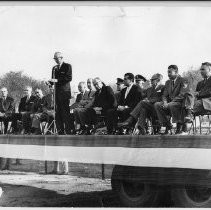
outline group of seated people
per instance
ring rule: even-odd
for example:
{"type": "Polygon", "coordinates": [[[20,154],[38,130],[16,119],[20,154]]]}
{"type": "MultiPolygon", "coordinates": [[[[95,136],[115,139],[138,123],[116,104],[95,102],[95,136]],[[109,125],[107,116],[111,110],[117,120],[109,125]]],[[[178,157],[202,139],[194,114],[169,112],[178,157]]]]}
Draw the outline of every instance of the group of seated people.
{"type": "Polygon", "coordinates": [[[0,98],[0,120],[3,124],[1,132],[6,135],[9,131],[8,127],[8,123],[11,122],[10,133],[17,134],[29,134],[33,133],[36,134],[40,134],[40,122],[45,121],[50,123],[54,119],[53,100],[53,92],[50,87],[50,93],[44,96],[42,90],[38,88],[35,90],[35,94],[32,94],[32,87],[27,85],[24,89],[24,97],[21,98],[18,108],[18,112],[15,112],[15,103],[13,98],[8,95],[8,91],[6,87],[1,88],[2,98],[0,98]]]}
{"type": "MultiPolygon", "coordinates": [[[[176,134],[187,133],[187,123],[193,122],[193,114],[205,113],[207,111],[211,111],[211,63],[207,62],[201,64],[200,72],[203,80],[198,83],[195,91],[191,89],[190,78],[185,78],[180,76],[176,65],[170,65],[167,72],[169,78],[163,86],[162,82],[163,76],[159,73],[153,75],[150,80],[150,86],[144,89],[144,84],[147,80],[141,75],[134,76],[132,73],[126,73],[123,79],[117,77],[117,91],[115,94],[110,86],[105,85],[99,77],[93,79],[89,78],[86,82],[80,82],[78,86],[79,94],[77,95],[75,103],[70,106],[72,134],[86,135],[91,133],[98,122],[103,119],[106,127],[108,135],[115,134],[122,134],[124,129],[135,128],[138,134],[143,135],[147,134],[148,130],[148,121],[150,121],[153,128],[153,134],[161,134],[161,127],[165,127],[163,134],[170,134],[172,130],[172,123],[176,123],[176,134]]],[[[37,134],[41,134],[40,125],[41,121],[46,121],[50,125],[55,116],[54,110],[53,89],[50,87],[50,93],[44,96],[41,89],[37,88],[32,96],[32,88],[28,85],[25,89],[25,96],[21,98],[17,114],[14,110],[14,100],[8,96],[8,92],[6,87],[1,88],[2,96],[0,99],[0,119],[4,124],[4,132],[6,135],[8,128],[8,122],[11,121],[13,133],[19,133],[18,125],[18,121],[22,122],[22,134],[32,133],[37,134]]]]}

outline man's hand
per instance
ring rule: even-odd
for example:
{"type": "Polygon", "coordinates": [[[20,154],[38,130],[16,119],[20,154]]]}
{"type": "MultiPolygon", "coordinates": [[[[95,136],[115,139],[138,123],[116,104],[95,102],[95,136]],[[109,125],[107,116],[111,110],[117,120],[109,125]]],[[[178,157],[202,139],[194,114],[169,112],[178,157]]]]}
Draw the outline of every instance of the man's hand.
{"type": "Polygon", "coordinates": [[[101,114],[102,108],[103,107],[94,107],[93,109],[95,110],[96,114],[101,114]]]}
{"type": "Polygon", "coordinates": [[[143,101],[148,102],[150,101],[148,100],[150,99],[146,98],[144,99],[143,100],[143,101]]]}
{"type": "Polygon", "coordinates": [[[0,117],[4,117],[5,115],[5,113],[0,112],[0,117]]]}
{"type": "Polygon", "coordinates": [[[119,105],[117,109],[117,110],[122,111],[130,107],[126,106],[121,106],[119,105]]]}
{"type": "Polygon", "coordinates": [[[49,82],[56,83],[58,82],[58,79],[50,79],[49,82]]]}
{"type": "Polygon", "coordinates": [[[163,104],[163,108],[167,109],[168,107],[168,103],[165,101],[163,104]]]}

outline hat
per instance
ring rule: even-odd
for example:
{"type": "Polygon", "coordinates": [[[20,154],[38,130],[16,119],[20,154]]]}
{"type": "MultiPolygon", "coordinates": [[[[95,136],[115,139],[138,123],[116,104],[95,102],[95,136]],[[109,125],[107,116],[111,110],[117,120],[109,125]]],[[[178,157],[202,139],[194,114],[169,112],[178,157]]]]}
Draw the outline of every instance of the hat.
{"type": "Polygon", "coordinates": [[[115,84],[123,84],[124,82],[124,80],[120,78],[117,78],[117,83],[115,84]]]}
{"type": "Polygon", "coordinates": [[[151,78],[150,80],[153,80],[158,79],[162,80],[163,76],[161,74],[157,73],[158,74],[154,74],[151,78]]]}
{"type": "Polygon", "coordinates": [[[146,78],[141,75],[139,75],[139,74],[135,76],[135,80],[139,80],[137,81],[143,80],[145,83],[147,81],[146,78]]]}

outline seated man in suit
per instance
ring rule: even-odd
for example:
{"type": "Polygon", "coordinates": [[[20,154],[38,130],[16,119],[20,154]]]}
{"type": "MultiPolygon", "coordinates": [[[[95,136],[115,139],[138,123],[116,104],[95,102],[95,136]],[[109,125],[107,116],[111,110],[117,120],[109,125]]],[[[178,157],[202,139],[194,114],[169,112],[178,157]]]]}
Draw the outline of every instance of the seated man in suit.
{"type": "Polygon", "coordinates": [[[40,119],[42,115],[43,111],[43,105],[45,98],[41,89],[37,88],[35,91],[35,96],[36,94],[37,99],[33,105],[33,113],[30,115],[32,123],[32,133],[36,135],[41,134],[40,125],[40,119]]]}
{"type": "Polygon", "coordinates": [[[86,106],[84,105],[87,105],[89,97],[88,98],[89,91],[86,90],[86,83],[82,81],[83,82],[79,82],[78,87],[78,89],[80,93],[78,94],[77,95],[75,103],[70,106],[70,110],[74,110],[76,108],[82,108],[86,106]]]}
{"type": "Polygon", "coordinates": [[[145,98],[137,104],[130,114],[130,116],[127,120],[122,123],[118,125],[124,127],[131,125],[138,120],[138,124],[137,128],[138,128],[140,134],[145,135],[146,133],[146,121],[147,117],[152,119],[152,124],[155,125],[155,121],[157,120],[157,115],[154,106],[155,103],[160,101],[162,100],[162,96],[164,89],[164,85],[161,84],[163,76],[161,74],[157,73],[152,76],[151,80],[151,84],[152,86],[144,91],[144,96],[145,98]]]}
{"type": "Polygon", "coordinates": [[[116,82],[117,88],[117,93],[116,91],[115,95],[117,102],[118,105],[119,103],[119,102],[121,94],[122,89],[125,87],[124,84],[124,80],[120,78],[117,78],[117,84],[116,82]]]}
{"type": "Polygon", "coordinates": [[[8,129],[8,125],[9,121],[12,121],[12,114],[14,113],[15,109],[14,103],[14,99],[8,96],[8,91],[6,87],[2,87],[4,88],[1,88],[1,92],[2,96],[0,99],[0,121],[4,123],[4,132],[2,133],[6,134],[8,129]]]}
{"type": "Polygon", "coordinates": [[[119,103],[117,109],[113,109],[109,110],[108,117],[108,126],[107,130],[108,134],[113,134],[113,133],[117,126],[118,120],[119,117],[121,121],[122,121],[126,120],[130,115],[130,113],[135,107],[138,103],[140,101],[143,99],[143,95],[142,91],[138,86],[134,84],[134,75],[131,73],[126,73],[124,76],[124,83],[126,87],[127,88],[122,89],[120,98],[119,103]]]}
{"type": "Polygon", "coordinates": [[[92,102],[94,99],[95,90],[92,89],[94,89],[93,84],[93,80],[92,78],[88,78],[87,80],[87,84],[88,92],[87,90],[85,95],[84,93],[84,97],[80,101],[80,107],[76,107],[73,111],[74,117],[76,124],[76,130],[80,130],[80,124],[81,124],[85,125],[85,121],[84,116],[86,116],[82,113],[86,111],[86,106],[90,107],[89,106],[89,103],[93,103],[92,102]]]}
{"type": "Polygon", "coordinates": [[[81,134],[89,134],[90,132],[91,126],[96,124],[97,120],[97,114],[101,114],[106,117],[106,125],[108,126],[107,116],[110,109],[114,109],[117,105],[116,99],[114,95],[114,93],[110,86],[106,86],[101,80],[101,79],[97,77],[93,80],[93,84],[96,90],[92,103],[88,104],[85,109],[83,113],[84,117],[84,122],[80,121],[82,130],[81,134]],[[88,128],[85,126],[88,125],[88,128]]]}
{"type": "MultiPolygon", "coordinates": [[[[12,121],[12,114],[13,114],[15,110],[14,105],[14,99],[8,96],[8,91],[6,87],[2,87],[4,88],[1,88],[1,92],[2,96],[0,99],[0,120],[3,124],[4,122],[4,129],[3,133],[6,134],[7,134],[8,129],[8,125],[9,121],[12,121]]],[[[10,158],[6,158],[5,160],[5,164],[2,170],[9,170],[11,160],[10,158]]],[[[3,158],[0,158],[0,165],[2,165],[3,158]]]]}
{"type": "Polygon", "coordinates": [[[184,108],[188,107],[187,108],[191,107],[190,101],[191,103],[192,99],[188,97],[192,97],[191,94],[185,94],[185,97],[181,100],[179,96],[183,87],[183,81],[182,77],[178,74],[178,67],[175,65],[170,65],[168,68],[168,74],[169,80],[166,81],[165,85],[164,94],[163,92],[162,102],[157,102],[154,104],[160,124],[166,127],[166,130],[164,134],[168,134],[171,130],[172,126],[167,115],[171,114],[172,118],[172,122],[177,124],[176,134],[180,133],[182,128],[183,122],[182,107],[184,103],[184,108]]]}
{"type": "Polygon", "coordinates": [[[15,113],[13,119],[13,127],[15,132],[17,132],[17,120],[22,120],[23,126],[22,134],[26,133],[30,134],[31,132],[31,121],[30,114],[34,113],[33,112],[33,106],[37,99],[37,97],[33,95],[32,94],[32,87],[30,86],[26,86],[24,90],[24,94],[25,96],[20,100],[19,107],[18,109],[19,113],[15,113]]]}
{"type": "Polygon", "coordinates": [[[197,84],[195,96],[197,100],[195,102],[193,110],[194,113],[199,113],[197,114],[203,113],[207,111],[211,111],[211,63],[207,62],[203,63],[202,64],[200,70],[203,80],[199,82],[197,84]]]}
{"type": "Polygon", "coordinates": [[[89,95],[90,91],[87,91],[86,88],[86,83],[82,81],[83,82],[79,82],[78,87],[78,89],[80,93],[78,94],[77,95],[75,103],[74,103],[70,106],[70,110],[71,126],[72,134],[75,134],[75,127],[74,122],[75,120],[75,115],[76,115],[76,117],[79,116],[75,114],[73,113],[78,111],[75,111],[76,108],[77,110],[81,108],[84,108],[89,102],[89,95]]]}

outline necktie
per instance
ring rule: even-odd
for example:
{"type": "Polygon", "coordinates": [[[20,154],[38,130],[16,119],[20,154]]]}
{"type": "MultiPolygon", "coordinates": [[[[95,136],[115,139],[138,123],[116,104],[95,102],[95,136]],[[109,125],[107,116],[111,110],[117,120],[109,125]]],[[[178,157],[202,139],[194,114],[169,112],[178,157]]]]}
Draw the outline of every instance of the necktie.
{"type": "Polygon", "coordinates": [[[172,92],[174,88],[174,80],[172,80],[172,92]]]}
{"type": "Polygon", "coordinates": [[[51,95],[51,99],[50,108],[53,109],[54,107],[54,98],[52,93],[51,95]]]}
{"type": "Polygon", "coordinates": [[[204,79],[204,84],[206,84],[207,80],[207,78],[204,79]]]}
{"type": "Polygon", "coordinates": [[[5,108],[6,104],[6,98],[4,96],[3,101],[3,105],[5,108]]]}

